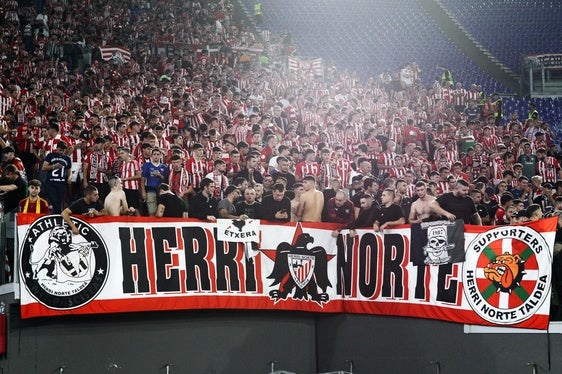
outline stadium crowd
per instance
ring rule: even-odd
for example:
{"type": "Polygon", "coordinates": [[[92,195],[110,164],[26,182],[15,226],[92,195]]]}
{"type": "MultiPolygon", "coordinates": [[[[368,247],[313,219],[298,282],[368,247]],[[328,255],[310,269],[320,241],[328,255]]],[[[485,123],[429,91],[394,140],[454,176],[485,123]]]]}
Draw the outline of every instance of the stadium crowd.
{"type": "MultiPolygon", "coordinates": [[[[442,216],[475,224],[500,225],[517,223],[562,213],[562,155],[549,126],[531,103],[528,118],[517,118],[517,114],[503,113],[500,95],[485,93],[474,81],[466,90],[445,67],[431,87],[425,87],[417,77],[420,68],[414,63],[406,64],[393,75],[386,72],[362,83],[352,74],[327,66],[321,76],[310,70],[286,70],[286,56],[295,50],[290,35],[278,36],[253,32],[249,22],[234,23],[234,8],[229,1],[115,1],[97,2],[35,1],[33,6],[21,6],[13,0],[0,7],[0,145],[3,152],[1,190],[5,212],[62,213],[67,221],[70,213],[105,214],[187,217],[211,220],[218,218],[257,218],[275,221],[337,222],[336,237],[341,230],[371,227],[378,232],[393,224],[414,223],[442,216]],[[116,55],[104,61],[99,47],[116,46],[131,56],[116,55]]],[[[562,238],[557,234],[556,253],[562,248],[562,238]]],[[[554,282],[561,283],[555,270],[554,282]]]]}
{"type": "Polygon", "coordinates": [[[418,80],[419,66],[409,62],[393,75],[386,72],[361,83],[354,75],[327,66],[321,76],[310,70],[286,70],[286,56],[295,50],[290,35],[278,36],[252,32],[251,24],[233,22],[234,8],[228,1],[121,1],[95,2],[35,1],[33,6],[21,7],[13,0],[1,7],[0,75],[0,144],[3,154],[1,187],[5,211],[44,212],[60,213],[83,195],[99,194],[101,213],[185,217],[205,219],[248,217],[284,222],[289,221],[336,222],[342,226],[337,230],[370,227],[383,231],[388,225],[425,220],[435,217],[462,218],[468,223],[498,225],[522,222],[562,212],[562,155],[550,129],[531,103],[527,119],[503,113],[500,95],[486,93],[473,81],[466,90],[445,67],[430,88],[418,80]],[[99,47],[118,46],[123,53],[104,60],[99,47]]]}

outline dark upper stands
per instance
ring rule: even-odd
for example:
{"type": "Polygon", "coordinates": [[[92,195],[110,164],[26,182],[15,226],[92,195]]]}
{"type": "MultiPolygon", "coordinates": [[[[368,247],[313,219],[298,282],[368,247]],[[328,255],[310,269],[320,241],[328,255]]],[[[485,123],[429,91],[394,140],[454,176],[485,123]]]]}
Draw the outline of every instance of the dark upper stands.
{"type": "MultiPolygon", "coordinates": [[[[407,62],[416,61],[422,69],[420,77],[424,85],[430,85],[440,72],[434,68],[438,65],[446,65],[454,74],[455,81],[463,82],[465,86],[477,82],[483,86],[486,91],[506,91],[506,89],[469,60],[462,53],[437,26],[416,0],[394,1],[374,0],[336,1],[310,0],[305,2],[293,0],[282,1],[264,0],[264,24],[274,32],[280,34],[289,32],[297,42],[298,46],[297,54],[301,56],[322,57],[324,60],[358,73],[362,78],[379,75],[383,70],[394,71],[407,62]]],[[[250,10],[254,0],[244,0],[250,10]]]]}
{"type": "Polygon", "coordinates": [[[555,53],[561,52],[560,47],[561,32],[559,25],[562,15],[562,7],[560,1],[550,0],[519,0],[515,1],[493,0],[467,2],[462,0],[440,0],[445,7],[468,32],[497,58],[503,63],[511,68],[517,73],[521,73],[521,57],[530,54],[555,53]]]}
{"type": "MultiPolygon", "coordinates": [[[[385,0],[369,0],[339,1],[309,0],[305,2],[297,0],[263,0],[264,15],[264,26],[279,34],[290,33],[298,44],[298,56],[320,57],[338,67],[356,71],[361,78],[380,75],[384,70],[393,71],[407,62],[416,61],[422,69],[420,77],[424,85],[430,85],[440,72],[433,68],[438,65],[447,66],[452,72],[455,80],[463,83],[466,88],[472,83],[481,84],[485,92],[510,92],[506,88],[481,70],[458,49],[437,26],[416,0],[389,1],[385,0]]],[[[560,52],[561,33],[559,23],[562,18],[562,7],[559,1],[519,0],[490,0],[473,2],[462,0],[441,0],[444,6],[468,32],[503,63],[519,73],[521,69],[521,56],[528,54],[560,52]]],[[[557,139],[562,140],[562,129],[558,131],[557,124],[562,123],[562,112],[560,99],[535,99],[544,120],[555,126],[554,131],[560,134],[557,139]]],[[[528,100],[505,98],[505,113],[518,112],[521,119],[526,117],[528,100]]],[[[243,0],[251,11],[254,0],[243,0]]]]}

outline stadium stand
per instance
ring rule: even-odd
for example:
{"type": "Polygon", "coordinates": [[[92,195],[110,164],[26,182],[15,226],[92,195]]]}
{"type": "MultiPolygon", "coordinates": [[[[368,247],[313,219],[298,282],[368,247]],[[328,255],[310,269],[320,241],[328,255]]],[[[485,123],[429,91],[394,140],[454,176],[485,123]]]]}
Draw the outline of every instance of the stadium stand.
{"type": "Polygon", "coordinates": [[[506,1],[493,0],[474,2],[469,2],[458,0],[440,0],[446,9],[487,49],[501,61],[513,69],[516,73],[521,73],[522,57],[530,54],[555,53],[560,51],[559,35],[552,27],[562,18],[562,10],[556,1],[536,1],[532,0],[506,1]]]}
{"type": "MultiPolygon", "coordinates": [[[[0,223],[0,260],[0,284],[21,274],[10,267],[19,248],[12,226],[15,212],[38,214],[50,202],[26,194],[25,179],[54,193],[69,188],[63,199],[64,218],[79,212],[67,208],[87,191],[98,197],[88,185],[96,185],[102,201],[110,191],[115,194],[107,208],[96,204],[84,219],[105,215],[142,215],[147,217],[101,217],[104,222],[142,220],[148,228],[162,216],[190,214],[189,223],[210,225],[219,217],[301,222],[325,228],[326,222],[339,225],[329,234],[338,239],[358,228],[380,230],[409,220],[417,182],[428,183],[420,192],[431,198],[471,186],[483,199],[477,210],[479,219],[493,226],[504,189],[516,190],[522,200],[510,224],[532,218],[526,208],[534,203],[534,213],[562,214],[562,127],[561,98],[521,98],[467,57],[417,0],[264,0],[259,25],[252,21],[255,0],[176,1],[172,0],[119,1],[7,0],[0,7],[0,146],[2,155],[0,190],[6,212],[0,223]],[[467,89],[474,83],[477,110],[465,114],[464,103],[456,103],[442,71],[445,67],[467,89]],[[545,181],[527,185],[511,156],[527,156],[526,172],[545,181]],[[549,154],[539,161],[525,154],[525,146],[514,141],[526,136],[533,153],[546,146],[549,154]],[[505,130],[508,116],[514,112],[522,127],[505,130]],[[159,201],[155,195],[168,190],[180,199],[159,201]],[[383,222],[382,205],[398,215],[383,222]],[[54,160],[53,152],[66,152],[71,159],[54,160]],[[239,11],[238,3],[245,4],[248,16],[239,11]],[[537,116],[528,109],[531,102],[536,104],[537,116]],[[123,209],[123,193],[131,209],[123,209]],[[397,75],[408,69],[408,80],[397,75]],[[260,209],[259,201],[270,204],[260,209]]],[[[98,318],[64,319],[60,327],[45,321],[20,323],[13,307],[10,322],[10,362],[30,369],[17,372],[77,370],[63,361],[76,351],[60,349],[73,345],[87,352],[74,357],[82,365],[98,360],[98,372],[120,369],[112,355],[130,356],[132,361],[161,360],[159,370],[169,372],[172,360],[166,351],[180,352],[176,357],[204,361],[198,366],[183,362],[190,372],[262,372],[249,360],[240,360],[235,370],[209,366],[219,356],[225,366],[235,362],[229,350],[256,359],[256,352],[281,340],[288,342],[275,350],[308,359],[315,354],[300,349],[300,338],[288,332],[282,318],[271,315],[280,332],[273,334],[244,313],[250,328],[233,326],[227,318],[217,323],[212,318],[200,328],[182,315],[157,315],[165,333],[178,335],[172,340],[140,316],[133,325],[128,317],[111,316],[111,325],[98,318]],[[267,335],[263,344],[250,335],[253,328],[267,335]],[[60,367],[40,367],[45,355],[60,367]],[[188,320],[185,330],[175,331],[175,321],[188,320]],[[57,345],[54,339],[64,340],[63,328],[74,338],[57,345]],[[241,348],[213,351],[232,342],[241,348]],[[118,335],[96,346],[90,343],[118,335]],[[224,339],[211,334],[224,329],[224,339]],[[193,342],[186,348],[185,331],[193,342]],[[150,349],[138,350],[140,340],[150,349]]],[[[379,371],[417,372],[421,370],[396,370],[397,364],[440,370],[437,353],[464,366],[455,372],[483,372],[518,364],[520,346],[540,351],[543,343],[515,338],[508,350],[503,341],[463,339],[464,331],[452,336],[450,325],[419,330],[420,321],[399,322],[396,329],[389,317],[370,331],[362,318],[349,333],[349,341],[367,342],[365,354],[379,371]],[[389,364],[382,369],[373,342],[391,350],[389,364]],[[501,367],[491,359],[482,364],[482,354],[502,360],[501,367]],[[405,325],[404,335],[395,333],[405,325]]],[[[560,3],[523,0],[470,2],[455,0],[437,1],[480,43],[517,72],[522,54],[557,52],[557,34],[545,36],[554,22],[559,29],[560,3]]],[[[307,333],[313,344],[343,344],[336,335],[307,333]]],[[[429,209],[428,218],[414,215],[413,219],[455,217],[429,209]]],[[[313,372],[322,361],[313,359],[309,367],[298,372],[313,372]]],[[[553,302],[553,317],[562,318],[562,308],[553,302]]],[[[327,332],[342,319],[324,320],[327,332]]],[[[535,359],[519,356],[531,370],[535,359]]],[[[467,218],[479,222],[472,210],[466,208],[467,218]]],[[[446,267],[438,276],[449,283],[446,267]]],[[[321,326],[314,315],[309,326],[321,326]]],[[[147,372],[148,365],[129,372],[147,372]]],[[[562,280],[562,265],[555,274],[562,280]]],[[[300,315],[296,329],[303,330],[300,315]]],[[[165,218],[153,227],[165,225],[165,218]]]]}
{"type": "MultiPolygon", "coordinates": [[[[419,77],[425,85],[431,85],[438,73],[433,67],[445,65],[455,72],[455,78],[466,86],[476,81],[483,86],[487,92],[506,91],[504,87],[486,74],[472,62],[466,58],[438,27],[416,0],[398,2],[358,0],[351,5],[344,2],[326,2],[319,0],[312,0],[303,5],[300,1],[264,1],[264,24],[276,33],[281,34],[288,32],[298,41],[298,55],[320,57],[350,71],[356,71],[364,79],[370,76],[377,76],[386,70],[392,71],[409,61],[415,61],[423,68],[419,77]]],[[[246,0],[246,6],[254,3],[250,0],[246,0]]]]}
{"type": "MultiPolygon", "coordinates": [[[[416,0],[408,0],[399,2],[359,0],[352,3],[312,0],[305,3],[293,0],[281,2],[264,0],[264,26],[279,34],[290,33],[298,45],[297,54],[301,56],[320,57],[340,68],[357,72],[361,78],[375,77],[386,71],[394,71],[407,62],[415,60],[422,69],[419,76],[425,86],[431,85],[440,73],[433,67],[446,65],[453,74],[454,80],[462,83],[466,89],[472,83],[478,83],[488,93],[497,92],[510,94],[504,100],[506,113],[516,112],[520,118],[526,117],[529,98],[511,98],[512,92],[481,69],[455,46],[416,0]]],[[[444,0],[440,2],[460,24],[497,58],[516,72],[521,73],[522,55],[559,52],[559,34],[550,31],[562,16],[562,9],[557,2],[524,0],[507,2],[490,0],[476,3],[457,0],[444,0]],[[522,22],[512,22],[518,18],[522,22]]],[[[556,98],[534,99],[544,120],[552,125],[558,141],[562,141],[562,131],[558,125],[562,121],[561,100],[556,98]]],[[[242,0],[247,7],[253,6],[253,0],[242,0]]]]}

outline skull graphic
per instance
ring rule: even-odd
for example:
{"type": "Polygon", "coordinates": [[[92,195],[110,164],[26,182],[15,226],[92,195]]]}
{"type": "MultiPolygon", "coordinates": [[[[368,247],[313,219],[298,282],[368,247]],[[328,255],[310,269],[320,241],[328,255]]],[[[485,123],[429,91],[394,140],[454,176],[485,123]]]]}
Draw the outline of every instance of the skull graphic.
{"type": "Polygon", "coordinates": [[[448,263],[451,259],[448,251],[454,248],[455,244],[448,244],[447,229],[445,226],[433,226],[428,228],[427,235],[428,241],[427,245],[423,247],[425,257],[424,264],[436,265],[448,263]]]}

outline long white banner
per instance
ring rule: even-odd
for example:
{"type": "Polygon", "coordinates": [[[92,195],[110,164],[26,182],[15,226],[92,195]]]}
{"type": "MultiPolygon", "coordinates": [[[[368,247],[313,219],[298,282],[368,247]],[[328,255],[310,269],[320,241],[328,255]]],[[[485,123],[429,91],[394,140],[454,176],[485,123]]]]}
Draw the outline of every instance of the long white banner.
{"type": "MultiPolygon", "coordinates": [[[[464,226],[465,262],[415,265],[410,225],[404,225],[375,234],[372,230],[359,230],[354,239],[347,234],[331,237],[333,226],[326,224],[298,224],[272,225],[261,222],[256,257],[245,256],[244,248],[246,244],[219,240],[216,224],[194,220],[154,219],[139,217],[73,218],[80,230],[80,235],[72,235],[58,215],[19,214],[17,218],[20,264],[22,317],[183,309],[267,309],[380,314],[428,318],[473,324],[496,325],[546,329],[548,324],[552,251],[556,226],[556,218],[519,226],[490,227],[464,226]]],[[[444,232],[432,227],[430,237],[423,246],[424,253],[432,253],[453,246],[446,237],[437,237],[444,232]]]]}

